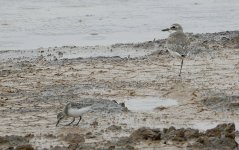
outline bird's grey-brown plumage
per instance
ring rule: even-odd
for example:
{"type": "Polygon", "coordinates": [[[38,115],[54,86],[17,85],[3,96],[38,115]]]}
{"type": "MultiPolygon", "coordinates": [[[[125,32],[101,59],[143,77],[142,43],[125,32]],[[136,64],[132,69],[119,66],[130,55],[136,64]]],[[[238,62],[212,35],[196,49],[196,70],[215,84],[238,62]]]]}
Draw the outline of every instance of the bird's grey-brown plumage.
{"type": "Polygon", "coordinates": [[[179,31],[180,32],[175,32],[169,35],[169,37],[167,41],[167,48],[172,51],[174,51],[181,55],[183,57],[184,57],[188,54],[188,50],[189,42],[187,37],[184,33],[179,31]]]}
{"type": "Polygon", "coordinates": [[[181,64],[180,72],[179,73],[179,77],[181,74],[181,72],[183,64],[183,60],[187,55],[189,52],[189,47],[190,43],[186,35],[183,31],[183,29],[181,25],[179,24],[174,24],[169,28],[161,30],[164,31],[170,31],[171,33],[167,39],[166,45],[168,50],[172,56],[173,55],[174,57],[178,57],[182,59],[181,64]]]}

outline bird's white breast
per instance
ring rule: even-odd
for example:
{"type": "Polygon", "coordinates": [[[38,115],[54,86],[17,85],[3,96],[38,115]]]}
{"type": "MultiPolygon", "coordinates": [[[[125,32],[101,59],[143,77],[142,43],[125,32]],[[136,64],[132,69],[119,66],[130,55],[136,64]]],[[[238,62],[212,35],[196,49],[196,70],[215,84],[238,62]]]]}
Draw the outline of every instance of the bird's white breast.
{"type": "Polygon", "coordinates": [[[91,107],[89,106],[90,107],[79,108],[81,109],[74,108],[70,108],[68,111],[68,115],[72,117],[79,117],[85,113],[90,110],[91,107]]]}

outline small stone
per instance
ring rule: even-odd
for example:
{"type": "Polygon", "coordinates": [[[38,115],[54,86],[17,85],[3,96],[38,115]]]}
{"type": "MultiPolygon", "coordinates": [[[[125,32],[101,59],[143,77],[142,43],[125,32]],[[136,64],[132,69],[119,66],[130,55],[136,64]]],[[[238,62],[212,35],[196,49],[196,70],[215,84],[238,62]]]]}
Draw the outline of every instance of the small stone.
{"type": "Polygon", "coordinates": [[[114,150],[115,148],[115,146],[113,145],[111,146],[110,147],[109,145],[108,150],[114,150]]]}
{"type": "Polygon", "coordinates": [[[75,132],[75,134],[71,133],[67,134],[63,139],[67,142],[72,143],[77,143],[75,144],[80,143],[84,143],[85,142],[84,135],[80,134],[76,134],[75,132]]]}
{"type": "Polygon", "coordinates": [[[63,57],[63,52],[58,52],[58,56],[61,57],[63,57]]]}
{"type": "Polygon", "coordinates": [[[167,109],[167,107],[159,106],[160,107],[156,107],[154,110],[158,111],[162,111],[166,109],[167,109]]]}
{"type": "Polygon", "coordinates": [[[87,139],[93,138],[97,137],[91,133],[93,132],[87,132],[85,136],[87,139]]]}
{"type": "Polygon", "coordinates": [[[90,124],[90,125],[94,127],[95,128],[100,124],[96,121],[95,121],[90,124]]]}
{"type": "Polygon", "coordinates": [[[34,134],[28,133],[30,134],[26,134],[25,137],[26,138],[33,138],[34,136],[34,134]]]}
{"type": "Polygon", "coordinates": [[[106,130],[113,131],[118,131],[122,129],[122,127],[120,126],[114,125],[109,126],[106,130]]]}

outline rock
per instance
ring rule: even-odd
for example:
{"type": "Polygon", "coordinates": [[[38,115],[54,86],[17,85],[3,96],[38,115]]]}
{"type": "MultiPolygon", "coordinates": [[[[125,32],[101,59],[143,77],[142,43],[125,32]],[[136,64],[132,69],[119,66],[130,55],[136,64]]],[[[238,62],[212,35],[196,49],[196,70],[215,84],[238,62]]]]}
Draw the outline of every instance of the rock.
{"type": "Polygon", "coordinates": [[[218,147],[228,147],[232,149],[236,149],[234,148],[238,147],[238,143],[234,140],[236,139],[233,139],[225,137],[226,138],[221,138],[219,142],[220,143],[216,143],[213,145],[220,145],[221,142],[221,146],[218,147]]]}
{"type": "Polygon", "coordinates": [[[170,140],[175,141],[186,141],[194,138],[198,138],[199,136],[200,135],[198,130],[189,128],[185,129],[183,128],[179,129],[175,129],[175,127],[170,127],[169,129],[165,128],[163,130],[162,139],[166,141],[170,140]]]}
{"type": "Polygon", "coordinates": [[[163,137],[161,138],[167,141],[169,140],[176,141],[186,141],[185,134],[184,136],[185,129],[181,128],[182,129],[176,129],[173,127],[168,128],[170,129],[163,129],[163,133],[161,137],[163,137]]]}
{"type": "Polygon", "coordinates": [[[121,130],[123,128],[121,126],[113,125],[109,126],[106,130],[111,131],[115,131],[113,132],[121,130]]]}
{"type": "Polygon", "coordinates": [[[199,138],[196,142],[189,146],[190,147],[197,148],[199,148],[216,149],[222,150],[227,149],[235,149],[237,147],[237,143],[233,140],[228,138],[210,137],[203,136],[199,138]]]}
{"type": "Polygon", "coordinates": [[[88,139],[92,138],[96,138],[96,136],[91,133],[93,132],[87,132],[85,135],[86,138],[88,139]]]}
{"type": "MultiPolygon", "coordinates": [[[[177,129],[174,127],[164,128],[162,132],[161,132],[157,129],[152,129],[144,127],[140,128],[136,130],[131,134],[129,138],[130,138],[134,141],[153,140],[152,141],[162,140],[164,144],[165,143],[169,143],[167,142],[170,141],[177,145],[179,141],[182,144],[186,144],[189,149],[235,149],[238,145],[236,141],[235,140],[235,124],[233,123],[229,123],[227,124],[220,124],[214,128],[212,129],[206,130],[205,133],[199,132],[200,131],[196,129],[186,128],[188,129],[183,128],[177,129]]],[[[125,143],[127,142],[121,144],[124,145],[122,144],[129,145],[133,142],[129,143],[125,143]]]]}
{"type": "Polygon", "coordinates": [[[0,145],[3,144],[7,144],[11,146],[13,146],[26,145],[30,142],[27,140],[27,138],[21,136],[11,135],[10,136],[0,137],[0,145]]]}
{"type": "Polygon", "coordinates": [[[157,111],[162,111],[168,108],[166,107],[160,106],[153,109],[157,111]]]}
{"type": "Polygon", "coordinates": [[[228,137],[234,139],[235,137],[235,125],[234,123],[231,123],[227,124],[220,124],[215,127],[215,128],[207,130],[205,134],[207,135],[205,136],[212,137],[225,137],[223,136],[228,137]]]}
{"type": "Polygon", "coordinates": [[[76,150],[78,146],[78,144],[70,144],[67,149],[68,150],[76,150]]]}
{"type": "Polygon", "coordinates": [[[4,137],[0,137],[0,145],[7,143],[9,141],[4,137]]]}
{"type": "Polygon", "coordinates": [[[215,127],[215,128],[207,130],[204,134],[197,139],[196,142],[190,145],[188,146],[190,147],[195,148],[199,148],[218,149],[223,149],[221,150],[228,149],[236,149],[234,148],[238,147],[238,143],[235,140],[235,124],[233,123],[230,123],[226,124],[220,124],[215,127]]]}
{"type": "Polygon", "coordinates": [[[117,141],[116,145],[119,146],[123,146],[132,144],[133,142],[132,138],[126,137],[119,137],[121,138],[117,141]]]}
{"type": "Polygon", "coordinates": [[[116,146],[112,145],[108,147],[108,150],[114,150],[116,148],[114,147],[116,146]]]}
{"type": "Polygon", "coordinates": [[[195,129],[193,129],[189,128],[185,130],[184,135],[186,139],[198,138],[200,135],[199,130],[195,129]]]}
{"type": "Polygon", "coordinates": [[[74,133],[70,133],[68,134],[64,137],[64,141],[68,142],[69,143],[76,143],[74,144],[80,143],[84,143],[85,142],[84,135],[80,134],[75,134],[77,133],[72,134],[74,133]]]}
{"type": "Polygon", "coordinates": [[[162,133],[170,132],[176,130],[176,128],[172,126],[168,128],[169,129],[165,128],[163,130],[164,132],[162,133]]]}
{"type": "Polygon", "coordinates": [[[34,150],[34,148],[30,145],[20,145],[22,146],[17,146],[15,150],[34,150]]]}
{"type": "Polygon", "coordinates": [[[186,129],[183,128],[175,130],[173,134],[175,136],[171,139],[174,141],[186,141],[185,135],[184,134],[185,130],[186,129]]]}
{"type": "Polygon", "coordinates": [[[210,144],[209,139],[207,136],[202,136],[198,138],[196,142],[197,142],[203,145],[209,145],[210,144]]]}
{"type": "Polygon", "coordinates": [[[144,127],[140,128],[134,131],[130,136],[130,138],[137,141],[140,140],[160,140],[161,138],[161,134],[160,130],[156,129],[152,129],[144,127]]]}
{"type": "Polygon", "coordinates": [[[34,137],[34,134],[28,133],[30,134],[27,134],[23,137],[30,139],[34,137]]]}

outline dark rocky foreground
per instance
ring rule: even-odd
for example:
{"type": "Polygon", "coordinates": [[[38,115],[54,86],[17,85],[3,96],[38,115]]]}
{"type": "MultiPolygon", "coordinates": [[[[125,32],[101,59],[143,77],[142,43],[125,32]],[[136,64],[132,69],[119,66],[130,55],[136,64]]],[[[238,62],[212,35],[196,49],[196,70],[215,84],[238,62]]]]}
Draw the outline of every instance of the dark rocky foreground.
{"type": "Polygon", "coordinates": [[[10,136],[6,136],[0,137],[0,146],[2,150],[5,146],[5,149],[12,150],[34,150],[34,149],[29,143],[29,137],[25,136],[26,137],[12,135],[10,136]]]}
{"type": "Polygon", "coordinates": [[[152,129],[143,127],[138,129],[131,134],[129,137],[135,141],[146,141],[144,140],[152,141],[156,141],[160,143],[167,144],[171,142],[176,143],[176,145],[182,145],[186,143],[188,149],[234,149],[238,147],[238,143],[235,140],[235,124],[231,123],[227,124],[220,124],[216,127],[212,129],[209,129],[204,132],[199,132],[199,130],[195,129],[187,128],[186,130],[185,128],[175,129],[175,127],[165,128],[161,131],[160,129],[152,129]]]}
{"type": "MultiPolygon", "coordinates": [[[[235,128],[235,124],[230,123],[228,124],[220,124],[216,127],[212,129],[209,129],[204,132],[199,132],[199,129],[183,128],[177,129],[173,126],[168,128],[158,129],[153,129],[146,127],[142,127],[132,132],[129,137],[122,137],[116,141],[105,141],[102,143],[85,143],[85,139],[93,138],[92,133],[82,134],[75,133],[67,134],[63,139],[70,144],[68,147],[55,146],[50,148],[56,150],[74,150],[78,149],[83,150],[97,149],[101,149],[120,150],[120,149],[131,150],[138,149],[137,146],[140,143],[144,142],[150,145],[153,144],[152,148],[161,147],[158,145],[172,145],[178,147],[182,147],[183,145],[188,149],[203,149],[232,150],[238,148],[238,144],[235,140],[236,133],[235,128]]],[[[34,135],[29,135],[24,137],[20,136],[15,136],[6,136],[0,137],[0,146],[8,147],[8,150],[14,149],[19,150],[33,150],[34,148],[29,143],[29,138],[34,135]]],[[[121,130],[117,127],[113,127],[117,130],[121,130]]]]}

